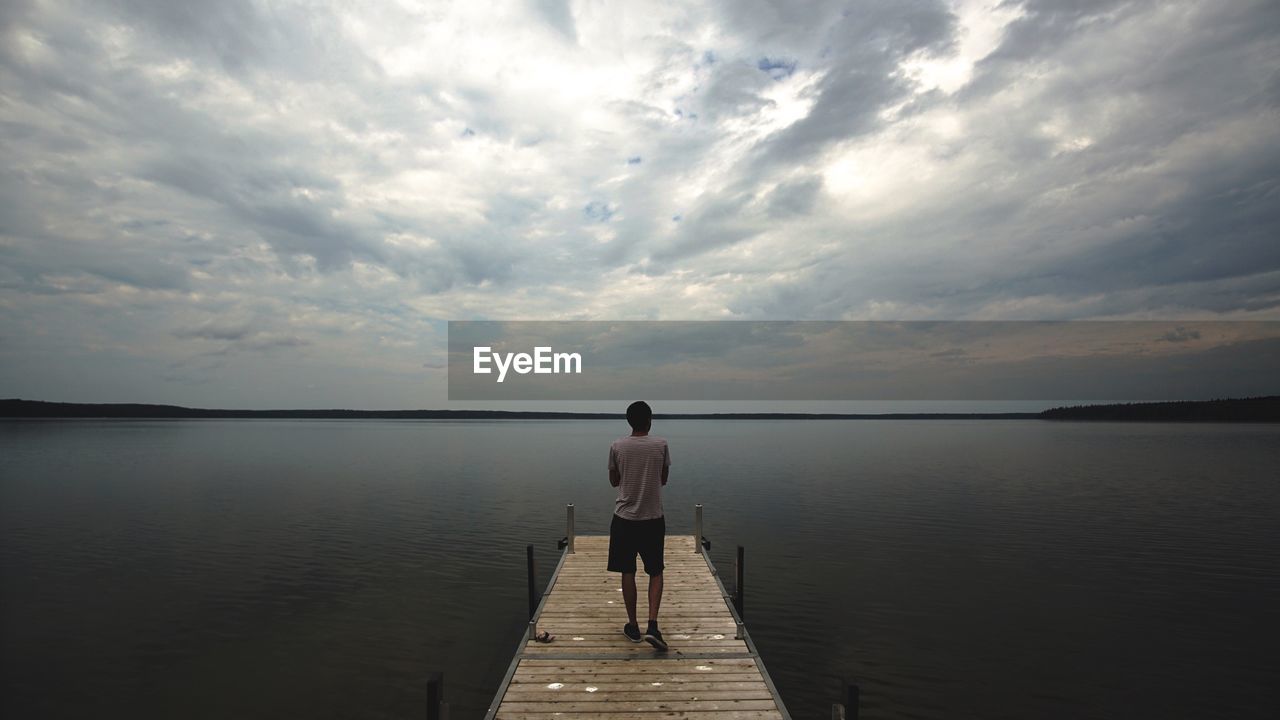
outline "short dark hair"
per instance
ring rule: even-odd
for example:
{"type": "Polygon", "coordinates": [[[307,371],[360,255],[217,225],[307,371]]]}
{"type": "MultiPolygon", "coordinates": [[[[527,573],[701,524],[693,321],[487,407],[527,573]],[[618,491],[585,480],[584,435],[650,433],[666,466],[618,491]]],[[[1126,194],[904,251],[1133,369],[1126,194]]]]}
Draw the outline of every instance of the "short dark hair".
{"type": "Polygon", "coordinates": [[[634,431],[646,431],[650,429],[653,415],[650,407],[645,401],[636,401],[629,405],[626,411],[626,416],[628,423],[634,431]]]}

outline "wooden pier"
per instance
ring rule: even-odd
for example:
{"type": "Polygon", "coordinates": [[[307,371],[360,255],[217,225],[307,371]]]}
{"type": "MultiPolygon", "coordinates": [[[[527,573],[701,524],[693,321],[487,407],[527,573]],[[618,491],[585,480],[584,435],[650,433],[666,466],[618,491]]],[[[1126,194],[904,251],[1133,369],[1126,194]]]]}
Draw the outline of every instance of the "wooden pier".
{"type": "MultiPolygon", "coordinates": [[[[791,720],[703,545],[693,536],[667,536],[665,553],[665,587],[658,621],[670,650],[661,653],[646,643],[632,643],[620,630],[627,620],[617,573],[606,572],[608,537],[573,535],[571,518],[568,543],[486,716],[486,720],[561,718],[568,720],[657,720],[661,718],[686,718],[690,720],[791,720]],[[556,637],[552,643],[535,642],[534,635],[545,630],[556,637]]],[[[642,629],[647,617],[647,579],[642,570],[637,576],[637,615],[642,629]]]]}

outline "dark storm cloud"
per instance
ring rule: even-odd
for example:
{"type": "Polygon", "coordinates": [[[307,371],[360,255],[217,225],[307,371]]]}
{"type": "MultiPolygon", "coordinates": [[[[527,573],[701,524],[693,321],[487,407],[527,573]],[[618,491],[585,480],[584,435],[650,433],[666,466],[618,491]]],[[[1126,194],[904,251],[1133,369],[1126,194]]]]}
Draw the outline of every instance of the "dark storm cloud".
{"type": "Polygon", "coordinates": [[[819,175],[785,182],[781,184],[773,190],[769,197],[768,214],[773,217],[781,217],[806,214],[811,211],[822,188],[822,179],[819,175]]]}
{"type": "Polygon", "coordinates": [[[123,21],[145,35],[149,44],[173,57],[187,57],[201,64],[210,63],[235,76],[257,75],[272,81],[287,77],[319,82],[331,81],[336,78],[379,74],[375,64],[355,47],[340,41],[341,31],[332,13],[302,4],[265,4],[248,0],[220,0],[216,2],[200,2],[193,0],[108,0],[78,4],[78,9],[84,16],[105,21],[123,21]]]}
{"type": "Polygon", "coordinates": [[[189,259],[168,248],[147,247],[146,243],[124,248],[104,237],[92,238],[83,242],[68,242],[59,238],[51,237],[42,240],[39,254],[26,247],[0,249],[0,257],[6,258],[6,265],[22,279],[24,291],[47,292],[94,293],[102,289],[93,283],[86,286],[78,283],[68,288],[58,281],[68,276],[94,278],[111,283],[118,283],[142,289],[161,290],[182,290],[190,287],[189,259]],[[58,264],[51,264],[49,256],[56,257],[58,264]]]}
{"type": "Polygon", "coordinates": [[[209,340],[236,341],[243,339],[250,335],[252,331],[249,322],[230,322],[218,320],[204,323],[197,327],[180,329],[173,331],[173,336],[181,338],[193,338],[209,340]]]}
{"type": "MultiPolygon", "coordinates": [[[[1163,286],[1236,278],[1280,268],[1280,246],[1268,240],[1280,227],[1280,147],[1267,142],[1247,152],[1207,153],[1180,164],[1178,142],[1195,143],[1197,135],[1213,132],[1228,118],[1264,117],[1267,102],[1261,89],[1266,75],[1280,71],[1275,38],[1280,30],[1280,14],[1259,4],[1233,4],[1207,18],[1191,18],[1189,22],[1211,21],[1201,32],[1177,39],[1145,39],[1144,45],[1159,45],[1167,61],[1134,66],[1134,72],[1102,78],[1112,86],[1100,89],[1068,74],[1046,91],[1069,107],[1096,107],[1104,94],[1141,98],[1145,107],[1120,122],[1070,164],[1032,158],[1055,166],[1062,177],[1103,181],[1134,168],[1161,163],[1171,166],[1155,183],[1117,188],[1130,214],[1146,216],[1132,231],[1119,233],[1108,246],[1053,260],[1052,267],[1032,268],[1023,277],[1029,291],[1103,292],[1124,287],[1163,286]],[[1159,188],[1160,199],[1138,195],[1159,188]]],[[[1141,3],[1084,3],[1070,11],[1035,5],[993,57],[993,65],[1051,46],[1072,28],[1089,28],[1104,12],[1134,13],[1141,3]]],[[[1123,208],[1098,207],[1098,220],[1123,208]]],[[[1081,117],[1087,131],[1091,122],[1081,117]]]]}
{"type": "MultiPolygon", "coordinates": [[[[801,306],[835,313],[861,300],[951,312],[973,312],[986,305],[1025,298],[1051,298],[1066,318],[1080,312],[1121,315],[1138,307],[1202,307],[1218,313],[1280,307],[1275,274],[1280,268],[1280,246],[1269,240],[1280,226],[1275,199],[1280,168],[1280,143],[1259,141],[1259,132],[1275,134],[1272,85],[1280,74],[1280,14],[1262,2],[1166,10],[1185,32],[1173,34],[1148,27],[1143,15],[1162,12],[1160,3],[1031,3],[990,56],[978,63],[973,81],[950,97],[933,92],[917,96],[900,117],[931,113],[956,116],[971,124],[970,134],[931,149],[940,163],[985,151],[987,174],[883,223],[842,230],[846,238],[915,238],[918,260],[906,274],[877,265],[900,262],[890,253],[836,254],[823,272],[808,275],[802,287],[770,289],[762,303],[742,298],[731,306],[785,316],[801,306]],[[1084,149],[1066,148],[1045,127],[1080,136],[1084,149]],[[1041,80],[1027,80],[1028,63],[1034,63],[1041,80]]],[[[886,78],[859,92],[832,92],[832,84],[857,79],[834,69],[822,82],[823,94],[807,117],[769,143],[762,156],[782,162],[803,155],[809,133],[829,102],[858,97],[834,138],[849,139],[876,132],[885,119],[858,107],[883,107],[903,94],[901,82],[886,78]]],[[[919,48],[945,47],[948,42],[940,24],[923,24],[938,31],[917,34],[919,48]]],[[[1043,315],[1049,306],[1036,302],[1034,312],[1043,315]]]]}
{"type": "Polygon", "coordinates": [[[305,166],[290,166],[289,161],[277,156],[280,148],[260,149],[238,138],[206,137],[207,143],[177,152],[169,152],[142,160],[137,170],[139,178],[179,190],[200,201],[212,203],[234,220],[252,229],[283,256],[311,256],[323,272],[347,267],[355,259],[396,267],[393,253],[381,242],[382,235],[395,226],[394,222],[375,217],[339,218],[350,212],[341,189],[328,176],[305,166]]]}
{"type": "MultiPolygon", "coordinates": [[[[289,191],[310,187],[334,193],[334,181],[294,160],[304,153],[300,143],[232,128],[207,115],[190,111],[133,72],[108,72],[100,67],[101,46],[95,45],[85,27],[57,27],[67,34],[47,37],[48,44],[57,49],[59,64],[35,68],[11,61],[8,68],[38,96],[46,97],[50,108],[61,110],[62,122],[95,139],[108,135],[132,151],[109,170],[167,186],[223,206],[231,215],[261,229],[269,241],[285,253],[307,253],[323,266],[331,268],[355,256],[378,256],[372,244],[328,218],[330,209],[288,199],[289,191]],[[71,78],[65,82],[47,82],[50,77],[71,78]]],[[[254,29],[243,5],[197,4],[186,10],[160,3],[167,8],[151,18],[170,34],[193,41],[195,35],[208,36],[210,47],[233,54],[244,49],[230,39],[240,20],[246,21],[241,35],[251,35],[254,29]]],[[[76,147],[58,153],[46,145],[41,154],[45,160],[65,160],[68,166],[80,162],[76,147]]],[[[59,188],[73,189],[70,183],[58,183],[59,188]]],[[[140,12],[142,8],[132,4],[127,9],[140,12]]],[[[253,56],[237,55],[242,61],[253,56]]]]}
{"type": "MultiPolygon", "coordinates": [[[[812,39],[821,41],[820,55],[812,58],[820,76],[809,93],[812,105],[804,117],[757,143],[744,160],[737,181],[709,196],[701,224],[698,213],[686,213],[692,221],[654,256],[662,259],[687,258],[755,237],[788,201],[783,199],[755,220],[723,222],[729,216],[740,218],[747,213],[745,205],[763,191],[758,182],[772,173],[803,167],[831,145],[869,134],[884,126],[883,110],[910,96],[912,86],[898,71],[903,59],[914,54],[941,52],[952,46],[956,30],[953,16],[942,2],[925,1],[913,2],[864,2],[842,9],[821,4],[790,11],[775,8],[756,16],[746,11],[733,20],[781,49],[806,47],[812,56],[812,39]]],[[[774,107],[776,102],[764,94],[772,83],[792,77],[800,61],[767,56],[754,62],[720,63],[701,99],[704,115],[714,121],[758,114],[774,107]]],[[[820,186],[811,179],[791,201],[804,199],[811,202],[820,186]]]]}
{"type": "MultiPolygon", "coordinates": [[[[310,138],[240,126],[178,101],[171,91],[126,68],[107,73],[99,59],[106,51],[102,40],[81,24],[55,23],[45,41],[58,50],[57,63],[35,67],[7,56],[9,70],[36,97],[46,97],[49,107],[62,110],[65,124],[51,133],[21,122],[10,122],[7,143],[27,135],[46,138],[38,149],[45,157],[75,158],[83,143],[54,147],[61,132],[73,132],[72,137],[109,137],[131,150],[113,170],[180,191],[223,211],[226,219],[257,234],[283,256],[311,256],[321,270],[337,270],[357,260],[379,263],[406,274],[415,275],[423,264],[433,266],[427,275],[438,275],[441,266],[459,265],[468,269],[463,282],[490,278],[470,257],[473,253],[463,247],[455,258],[406,257],[385,247],[380,238],[395,226],[376,217],[351,212],[340,184],[322,164],[325,153],[310,138]]],[[[233,71],[282,71],[307,78],[324,68],[312,66],[296,53],[323,42],[323,37],[309,37],[306,43],[294,37],[307,28],[322,34],[324,24],[314,19],[296,26],[288,13],[263,17],[251,3],[189,4],[122,2],[121,17],[134,19],[180,57],[213,57],[233,71]]],[[[385,110],[364,119],[400,123],[413,118],[385,110]]],[[[179,89],[201,90],[206,81],[195,79],[178,84],[179,89]]],[[[453,278],[435,279],[433,287],[453,286],[453,278]]],[[[93,6],[84,12],[108,13],[109,6],[93,6]]],[[[358,76],[363,66],[344,68],[344,74],[358,76]]],[[[27,155],[37,150],[25,141],[27,155]]],[[[262,95],[254,103],[267,103],[262,95]]]]}
{"type": "Polygon", "coordinates": [[[149,30],[171,50],[197,55],[208,55],[229,70],[240,71],[259,64],[270,51],[270,29],[265,27],[256,4],[248,0],[221,0],[217,2],[174,2],[167,0],[117,0],[100,4],[105,7],[116,6],[123,18],[149,30]]]}
{"type": "Polygon", "coordinates": [[[246,353],[257,357],[296,354],[312,345],[311,341],[293,334],[258,330],[235,334],[230,337],[221,336],[217,331],[209,332],[197,328],[193,334],[174,333],[175,337],[185,340],[198,340],[213,344],[180,361],[172,363],[169,368],[185,381],[199,377],[191,371],[206,370],[224,367],[231,360],[246,353]]]}
{"type": "Polygon", "coordinates": [[[706,200],[697,209],[683,215],[678,231],[665,246],[652,252],[652,257],[661,263],[681,260],[719,248],[726,247],[758,235],[764,229],[751,216],[749,205],[754,199],[753,194],[744,191],[731,194],[726,191],[706,200]]]}
{"type": "Polygon", "coordinates": [[[1028,0],[1019,4],[1024,16],[1011,23],[999,48],[988,56],[984,62],[997,63],[1003,60],[1025,61],[1040,56],[1050,55],[1069,39],[1083,32],[1087,32],[1096,24],[1104,24],[1112,21],[1119,15],[1137,12],[1156,4],[1155,0],[1071,0],[1064,2],[1057,0],[1028,0]]]}
{"type": "Polygon", "coordinates": [[[939,53],[952,45],[956,31],[954,16],[943,3],[935,0],[914,0],[907,2],[856,2],[824,33],[829,67],[815,89],[816,98],[809,113],[770,141],[762,157],[767,162],[801,163],[833,142],[851,139],[880,127],[879,113],[889,105],[908,96],[911,86],[901,78],[898,69],[903,59],[917,52],[939,53]]]}

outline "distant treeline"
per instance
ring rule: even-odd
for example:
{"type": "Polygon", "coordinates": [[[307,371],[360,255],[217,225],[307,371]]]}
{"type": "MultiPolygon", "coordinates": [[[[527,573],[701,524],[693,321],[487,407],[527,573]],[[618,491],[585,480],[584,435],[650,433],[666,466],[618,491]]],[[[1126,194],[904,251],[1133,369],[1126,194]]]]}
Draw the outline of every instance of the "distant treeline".
{"type": "Polygon", "coordinates": [[[484,419],[502,418],[523,419],[546,419],[561,418],[584,419],[622,417],[621,414],[545,412],[520,412],[469,410],[420,410],[366,411],[346,409],[300,409],[278,410],[210,409],[148,404],[99,404],[51,402],[9,399],[0,401],[0,416],[6,417],[188,419],[484,419]]]}
{"type": "Polygon", "coordinates": [[[1254,398],[1117,404],[1091,405],[1053,408],[1039,414],[1040,418],[1050,420],[1126,421],[1159,422],[1280,422],[1280,395],[1254,398]]]}
{"type": "MultiPolygon", "coordinates": [[[[344,409],[245,410],[188,408],[179,406],[142,404],[101,404],[67,403],[7,399],[0,401],[0,417],[57,418],[218,419],[510,419],[625,419],[625,413],[606,413],[530,411],[451,410],[422,410],[368,411],[344,409]]],[[[963,419],[1035,419],[1038,413],[949,413],[870,414],[802,413],[714,413],[662,414],[655,414],[656,419],[963,419]]]]}
{"type": "MultiPolygon", "coordinates": [[[[843,419],[1033,419],[1081,421],[1206,422],[1280,422],[1280,395],[1258,398],[1078,406],[1055,408],[1038,413],[899,413],[877,414],[803,413],[719,413],[655,414],[656,419],[710,419],[733,420],[788,419],[806,420],[843,419]]],[[[623,419],[623,413],[463,410],[419,410],[367,411],[343,409],[250,410],[189,408],[172,405],[67,403],[6,399],[0,401],[0,417],[23,418],[244,419],[516,419],[623,419]]]]}

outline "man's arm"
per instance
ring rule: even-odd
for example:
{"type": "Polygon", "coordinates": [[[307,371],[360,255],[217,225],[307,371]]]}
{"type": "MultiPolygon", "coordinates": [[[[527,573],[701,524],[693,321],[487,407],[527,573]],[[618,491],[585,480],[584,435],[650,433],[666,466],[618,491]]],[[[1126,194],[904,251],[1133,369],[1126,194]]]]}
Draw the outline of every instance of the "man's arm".
{"type": "Polygon", "coordinates": [[[611,445],[609,451],[607,467],[608,467],[610,485],[616,487],[620,484],[621,476],[618,468],[615,448],[611,445]]]}
{"type": "Polygon", "coordinates": [[[669,475],[669,466],[663,465],[661,473],[661,483],[664,487],[667,484],[669,475]]]}

